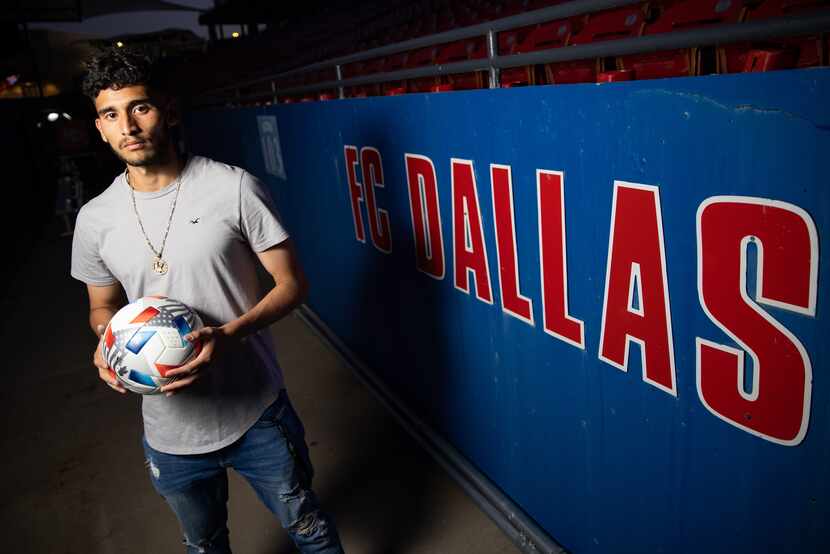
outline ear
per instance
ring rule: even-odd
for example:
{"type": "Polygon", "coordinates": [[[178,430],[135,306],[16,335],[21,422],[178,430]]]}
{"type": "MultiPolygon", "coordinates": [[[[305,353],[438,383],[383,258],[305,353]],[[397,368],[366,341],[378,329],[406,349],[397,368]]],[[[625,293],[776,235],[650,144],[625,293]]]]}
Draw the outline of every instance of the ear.
{"type": "Polygon", "coordinates": [[[106,143],[108,143],[108,141],[102,130],[102,126],[100,118],[96,118],[95,121],[95,125],[101,136],[102,140],[106,143]]]}

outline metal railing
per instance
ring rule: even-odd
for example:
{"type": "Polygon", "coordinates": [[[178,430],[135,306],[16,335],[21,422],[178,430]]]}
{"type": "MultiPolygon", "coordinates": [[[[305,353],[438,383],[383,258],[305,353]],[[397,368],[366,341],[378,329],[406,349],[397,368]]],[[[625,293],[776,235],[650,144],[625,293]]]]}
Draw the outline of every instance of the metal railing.
{"type": "Polygon", "coordinates": [[[252,100],[271,99],[276,102],[278,96],[286,96],[336,89],[340,98],[344,97],[344,88],[442,75],[485,71],[489,73],[489,88],[499,88],[499,71],[504,68],[661,51],[668,50],[810,34],[830,31],[830,11],[826,10],[797,16],[782,17],[758,21],[718,25],[674,32],[562,47],[511,55],[498,55],[497,32],[554,20],[641,3],[643,0],[577,0],[570,2],[466,27],[404,41],[312,64],[252,80],[207,91],[198,98],[205,103],[226,101],[232,99],[238,102],[252,100]],[[345,65],[421,48],[482,36],[486,38],[487,57],[444,64],[437,64],[346,78],[342,74],[345,65]],[[336,79],[303,85],[280,88],[276,82],[281,79],[328,68],[334,68],[336,79]],[[268,91],[243,95],[239,92],[245,88],[271,83],[268,91]]]}

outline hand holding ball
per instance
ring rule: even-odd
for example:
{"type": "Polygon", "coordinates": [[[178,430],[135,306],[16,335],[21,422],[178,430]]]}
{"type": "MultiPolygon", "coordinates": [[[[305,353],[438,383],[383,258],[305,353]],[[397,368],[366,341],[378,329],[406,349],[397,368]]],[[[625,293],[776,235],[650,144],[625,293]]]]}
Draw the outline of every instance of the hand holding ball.
{"type": "Polygon", "coordinates": [[[160,388],[176,379],[167,377],[168,372],[180,367],[198,355],[202,346],[200,338],[190,343],[183,336],[204,326],[197,313],[182,302],[162,296],[146,296],[121,308],[113,317],[105,329],[101,346],[103,358],[114,372],[118,380],[126,389],[141,394],[160,394],[160,388]]]}

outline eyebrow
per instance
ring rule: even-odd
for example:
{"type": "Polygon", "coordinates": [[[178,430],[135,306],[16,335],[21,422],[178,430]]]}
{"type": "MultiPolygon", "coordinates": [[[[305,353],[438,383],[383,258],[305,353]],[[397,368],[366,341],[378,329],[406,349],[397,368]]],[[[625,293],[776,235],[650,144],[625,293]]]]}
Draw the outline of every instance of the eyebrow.
{"type": "MultiPolygon", "coordinates": [[[[137,104],[147,103],[153,104],[152,100],[148,97],[144,97],[130,101],[127,105],[128,110],[137,104]]],[[[116,111],[116,108],[113,106],[105,106],[97,111],[97,115],[104,115],[104,114],[112,111],[116,111]]]]}

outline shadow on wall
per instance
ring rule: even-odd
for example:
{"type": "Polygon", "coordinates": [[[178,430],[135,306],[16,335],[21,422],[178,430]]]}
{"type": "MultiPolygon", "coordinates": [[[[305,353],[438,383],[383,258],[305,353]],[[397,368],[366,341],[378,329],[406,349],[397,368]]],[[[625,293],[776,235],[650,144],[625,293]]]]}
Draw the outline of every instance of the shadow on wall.
{"type": "MultiPolygon", "coordinates": [[[[436,371],[435,363],[447,359],[448,334],[441,311],[439,287],[433,287],[431,278],[419,272],[415,265],[415,249],[409,215],[398,212],[391,217],[393,253],[383,253],[373,245],[365,200],[361,207],[366,241],[362,244],[351,234],[355,249],[366,249],[349,260],[361,260],[347,269],[352,287],[337,293],[343,296],[342,309],[353,312],[341,320],[350,322],[351,327],[343,330],[335,329],[350,349],[396,397],[434,429],[449,414],[450,400],[444,380],[448,377],[444,370],[436,371]],[[374,329],[383,329],[382,336],[395,338],[378,340],[374,329]],[[417,298],[417,313],[412,312],[413,298],[417,298]]],[[[337,470],[335,487],[317,492],[328,499],[326,504],[331,511],[349,517],[349,528],[372,544],[367,553],[405,552],[422,531],[442,523],[436,519],[435,465],[427,454],[400,426],[380,403],[373,402],[353,420],[351,456],[337,470]]],[[[355,134],[363,145],[370,145],[382,152],[396,150],[387,141],[388,128],[364,118],[355,134]]],[[[393,203],[389,192],[392,186],[407,186],[403,179],[377,189],[378,204],[385,207],[404,206],[406,201],[393,203]]],[[[337,271],[320,271],[311,275],[313,287],[337,287],[337,271]]],[[[386,178],[394,174],[392,160],[383,163],[386,178]]],[[[348,186],[343,165],[337,180],[344,188],[348,186]]],[[[324,258],[326,252],[305,252],[306,257],[324,258]]],[[[407,192],[394,191],[399,198],[407,192]]],[[[298,236],[312,232],[304,229],[298,236]]],[[[365,186],[366,178],[357,178],[365,186]]]]}

